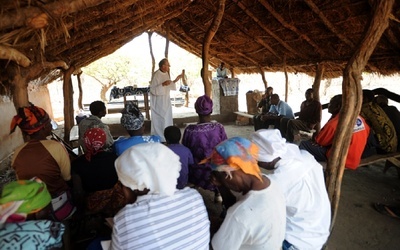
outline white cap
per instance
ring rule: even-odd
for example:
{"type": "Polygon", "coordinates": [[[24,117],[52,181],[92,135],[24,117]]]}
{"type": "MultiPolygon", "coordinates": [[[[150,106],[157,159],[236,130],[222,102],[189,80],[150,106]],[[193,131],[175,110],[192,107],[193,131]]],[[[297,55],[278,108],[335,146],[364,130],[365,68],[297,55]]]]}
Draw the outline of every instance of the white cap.
{"type": "Polygon", "coordinates": [[[129,148],[121,155],[116,159],[115,164],[117,174],[119,179],[123,185],[133,190],[138,190],[142,191],[146,188],[150,190],[149,194],[157,193],[170,196],[175,192],[181,166],[180,159],[175,153],[166,146],[160,143],[142,143],[129,148]]]}

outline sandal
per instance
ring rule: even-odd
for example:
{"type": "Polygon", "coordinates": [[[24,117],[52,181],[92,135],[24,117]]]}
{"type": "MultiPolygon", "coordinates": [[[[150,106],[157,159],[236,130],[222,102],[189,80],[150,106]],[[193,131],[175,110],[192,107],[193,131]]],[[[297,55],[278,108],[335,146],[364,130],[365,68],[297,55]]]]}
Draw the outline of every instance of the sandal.
{"type": "Polygon", "coordinates": [[[374,203],[373,205],[376,211],[377,211],[382,214],[392,217],[400,219],[400,207],[390,206],[378,203],[374,203]]]}

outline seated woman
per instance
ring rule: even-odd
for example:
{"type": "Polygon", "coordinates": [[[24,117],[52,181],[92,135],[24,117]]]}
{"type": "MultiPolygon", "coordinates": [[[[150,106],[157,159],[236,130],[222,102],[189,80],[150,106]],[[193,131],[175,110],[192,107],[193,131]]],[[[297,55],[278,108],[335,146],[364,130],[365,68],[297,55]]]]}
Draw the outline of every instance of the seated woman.
{"type": "Polygon", "coordinates": [[[84,155],[82,155],[72,162],[72,170],[73,174],[77,174],[80,178],[82,184],[82,188],[86,194],[85,200],[84,202],[87,210],[91,212],[102,212],[110,216],[115,215],[119,209],[123,207],[123,202],[124,198],[114,165],[114,163],[117,157],[115,153],[104,150],[104,145],[106,142],[106,134],[102,128],[91,128],[86,131],[84,135],[84,141],[86,150],[84,155]]]}
{"type": "Polygon", "coordinates": [[[123,110],[122,109],[121,125],[126,129],[130,136],[129,138],[122,137],[114,142],[114,148],[117,156],[121,155],[125,150],[134,145],[142,143],[160,142],[161,138],[156,135],[144,135],[144,118],[140,110],[137,105],[132,102],[128,102],[123,110]]]}
{"type": "Polygon", "coordinates": [[[53,199],[53,208],[56,212],[57,220],[63,220],[71,216],[76,211],[70,202],[69,187],[67,183],[71,178],[70,171],[70,159],[66,150],[62,144],[53,140],[47,140],[47,137],[51,135],[52,125],[48,114],[41,108],[31,104],[26,107],[19,108],[17,114],[13,119],[11,123],[11,134],[15,131],[16,126],[19,126],[27,142],[16,149],[11,164],[16,173],[17,179],[21,180],[25,180],[37,177],[41,179],[46,185],[53,199]]]}
{"type": "Polygon", "coordinates": [[[194,164],[189,167],[189,182],[204,189],[216,192],[215,193],[215,201],[221,201],[221,198],[217,189],[210,181],[211,168],[210,163],[200,164],[201,161],[210,156],[214,147],[221,142],[227,139],[227,136],[223,125],[217,122],[211,122],[211,116],[213,104],[212,100],[206,94],[198,98],[195,103],[195,109],[200,121],[196,124],[188,125],[184,131],[184,134],[182,140],[182,144],[191,150],[194,160],[194,164]]]}
{"type": "Polygon", "coordinates": [[[0,200],[0,249],[61,249],[62,245],[62,240],[65,228],[62,223],[49,220],[52,211],[51,204],[51,196],[47,189],[45,184],[41,180],[37,179],[14,181],[6,184],[3,188],[0,200]]]}

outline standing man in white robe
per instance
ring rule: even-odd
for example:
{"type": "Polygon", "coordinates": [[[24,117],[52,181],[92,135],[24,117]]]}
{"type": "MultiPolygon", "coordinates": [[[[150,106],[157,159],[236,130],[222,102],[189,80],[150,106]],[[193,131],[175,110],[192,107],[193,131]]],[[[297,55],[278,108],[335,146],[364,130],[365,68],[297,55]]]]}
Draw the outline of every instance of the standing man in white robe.
{"type": "Polygon", "coordinates": [[[157,135],[161,137],[161,142],[165,142],[164,129],[169,126],[173,125],[172,107],[170,97],[170,90],[176,90],[176,86],[175,84],[180,78],[181,80],[182,75],[177,76],[172,82],[169,72],[170,65],[168,59],[164,57],[159,63],[159,69],[153,75],[152,80],[150,86],[150,97],[151,119],[151,135],[157,135]]]}

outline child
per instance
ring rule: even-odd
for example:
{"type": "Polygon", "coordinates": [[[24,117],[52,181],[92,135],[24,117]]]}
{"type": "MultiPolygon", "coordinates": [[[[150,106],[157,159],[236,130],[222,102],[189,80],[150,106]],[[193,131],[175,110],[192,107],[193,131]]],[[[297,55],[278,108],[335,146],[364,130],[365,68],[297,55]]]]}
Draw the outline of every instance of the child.
{"type": "Polygon", "coordinates": [[[185,146],[179,143],[181,138],[181,132],[179,128],[175,126],[169,126],[164,129],[164,136],[166,140],[168,146],[173,152],[179,156],[182,167],[180,171],[180,175],[178,179],[177,186],[178,189],[182,189],[186,186],[188,182],[189,166],[194,163],[193,157],[191,151],[185,146]]]}

